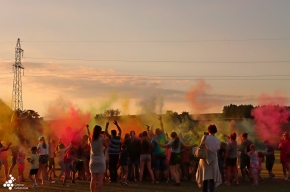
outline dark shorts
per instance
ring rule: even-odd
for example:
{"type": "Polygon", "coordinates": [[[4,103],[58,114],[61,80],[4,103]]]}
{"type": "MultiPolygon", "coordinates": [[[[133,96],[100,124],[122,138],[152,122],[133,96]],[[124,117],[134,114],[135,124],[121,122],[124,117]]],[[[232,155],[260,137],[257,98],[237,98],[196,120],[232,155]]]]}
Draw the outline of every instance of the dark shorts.
{"type": "Polygon", "coordinates": [[[43,164],[47,164],[48,162],[48,155],[40,155],[39,158],[39,163],[43,164]]]}
{"type": "Polygon", "coordinates": [[[54,158],[49,158],[48,163],[49,170],[51,170],[53,165],[55,165],[55,163],[54,158]]]}
{"type": "Polygon", "coordinates": [[[237,165],[237,158],[227,158],[226,161],[226,166],[231,166],[232,167],[237,165]]]}
{"type": "Polygon", "coordinates": [[[154,159],[154,170],[157,171],[161,171],[159,170],[166,171],[168,170],[168,167],[166,163],[166,154],[164,153],[160,154],[155,154],[153,155],[154,159]]]}
{"type": "Polygon", "coordinates": [[[266,168],[268,171],[272,171],[272,170],[275,160],[267,160],[266,158],[266,168]]]}
{"type": "Polygon", "coordinates": [[[30,169],[29,175],[37,175],[38,171],[38,169],[30,169]]]}
{"type": "Polygon", "coordinates": [[[170,158],[170,165],[182,164],[181,163],[181,154],[179,153],[173,153],[172,151],[170,158]]]}
{"type": "Polygon", "coordinates": [[[247,156],[242,157],[241,155],[240,162],[240,168],[242,169],[247,167],[249,170],[250,166],[250,158],[247,156]]]}

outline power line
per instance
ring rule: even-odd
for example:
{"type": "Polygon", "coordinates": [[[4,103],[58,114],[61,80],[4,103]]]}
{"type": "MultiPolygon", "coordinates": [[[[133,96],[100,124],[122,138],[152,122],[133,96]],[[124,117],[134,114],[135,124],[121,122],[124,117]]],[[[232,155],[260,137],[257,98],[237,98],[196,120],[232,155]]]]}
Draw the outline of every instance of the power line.
{"type": "Polygon", "coordinates": [[[116,62],[133,63],[131,62],[140,63],[221,63],[219,64],[224,63],[289,63],[290,61],[290,60],[281,60],[263,61],[222,61],[218,62],[204,61],[193,61],[173,60],[114,60],[102,59],[104,60],[98,59],[88,59],[76,58],[72,59],[66,58],[45,58],[27,57],[23,57],[26,59],[46,60],[57,60],[62,61],[60,60],[75,61],[86,61],[93,62],[91,61],[100,62],[116,62]]]}

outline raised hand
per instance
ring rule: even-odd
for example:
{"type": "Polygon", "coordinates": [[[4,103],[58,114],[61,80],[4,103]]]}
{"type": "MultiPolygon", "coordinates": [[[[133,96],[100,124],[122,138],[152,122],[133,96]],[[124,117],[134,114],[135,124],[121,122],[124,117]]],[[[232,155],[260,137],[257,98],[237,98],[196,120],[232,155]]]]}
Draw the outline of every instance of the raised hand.
{"type": "Polygon", "coordinates": [[[158,120],[161,121],[162,121],[162,117],[160,116],[158,116],[158,120]]]}
{"type": "Polygon", "coordinates": [[[118,124],[116,120],[112,122],[115,124],[116,126],[118,124]]]}
{"type": "Polygon", "coordinates": [[[109,122],[106,122],[106,127],[110,126],[109,125],[109,122]]]}

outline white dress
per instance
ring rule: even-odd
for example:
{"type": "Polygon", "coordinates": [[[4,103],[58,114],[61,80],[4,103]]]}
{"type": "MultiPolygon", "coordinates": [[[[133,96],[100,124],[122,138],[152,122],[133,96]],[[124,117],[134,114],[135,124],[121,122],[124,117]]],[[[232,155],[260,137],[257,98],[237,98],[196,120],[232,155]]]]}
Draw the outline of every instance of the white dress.
{"type": "Polygon", "coordinates": [[[208,151],[208,157],[206,160],[200,159],[198,166],[198,169],[196,173],[196,177],[197,183],[199,187],[202,187],[203,181],[206,180],[214,179],[216,187],[222,183],[221,177],[219,169],[218,164],[217,152],[220,147],[220,140],[215,137],[211,135],[209,135],[206,137],[205,144],[208,151]]]}
{"type": "Polygon", "coordinates": [[[104,173],[106,170],[106,166],[104,153],[103,148],[104,150],[103,143],[102,139],[104,138],[100,137],[98,139],[91,142],[90,145],[91,148],[90,153],[90,157],[89,168],[91,173],[104,173]]]}

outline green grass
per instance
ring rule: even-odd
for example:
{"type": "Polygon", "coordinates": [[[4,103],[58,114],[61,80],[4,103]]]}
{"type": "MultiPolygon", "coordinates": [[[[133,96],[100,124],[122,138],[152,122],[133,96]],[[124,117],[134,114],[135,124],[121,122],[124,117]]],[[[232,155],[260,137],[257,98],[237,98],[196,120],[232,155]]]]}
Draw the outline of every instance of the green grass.
{"type": "MultiPolygon", "coordinates": [[[[276,162],[274,166],[273,171],[277,178],[270,180],[266,180],[266,182],[261,184],[258,186],[251,186],[251,183],[240,180],[240,186],[227,186],[221,185],[215,189],[218,192],[233,192],[231,191],[240,192],[246,192],[250,191],[261,192],[290,192],[290,181],[283,181],[283,175],[278,153],[276,153],[276,162]]],[[[104,185],[104,192],[113,191],[115,192],[120,191],[130,191],[143,192],[147,191],[162,192],[173,192],[180,191],[185,192],[200,191],[202,190],[198,188],[196,183],[187,181],[182,181],[179,187],[174,186],[172,182],[168,183],[162,182],[158,184],[153,184],[149,181],[145,181],[141,183],[135,182],[128,182],[129,186],[123,186],[119,183],[113,184],[106,182],[104,185]]],[[[22,184],[30,189],[26,190],[17,190],[20,191],[38,191],[42,192],[55,191],[63,191],[67,192],[70,191],[74,192],[83,191],[89,191],[89,182],[83,181],[76,181],[79,183],[76,185],[71,185],[68,187],[64,187],[60,184],[45,183],[45,185],[40,185],[35,189],[31,189],[32,184],[26,176],[26,182],[22,182],[22,184]]],[[[10,191],[2,185],[5,181],[3,167],[0,173],[0,191],[10,191]]],[[[15,167],[12,173],[14,177],[18,177],[17,171],[17,167],[15,167]]],[[[28,163],[26,164],[25,175],[27,176],[29,172],[29,167],[28,163]]],[[[267,170],[262,170],[262,176],[267,177],[267,170]]],[[[19,183],[17,180],[13,183],[19,183]]],[[[17,191],[12,189],[11,191],[17,191]]]]}

